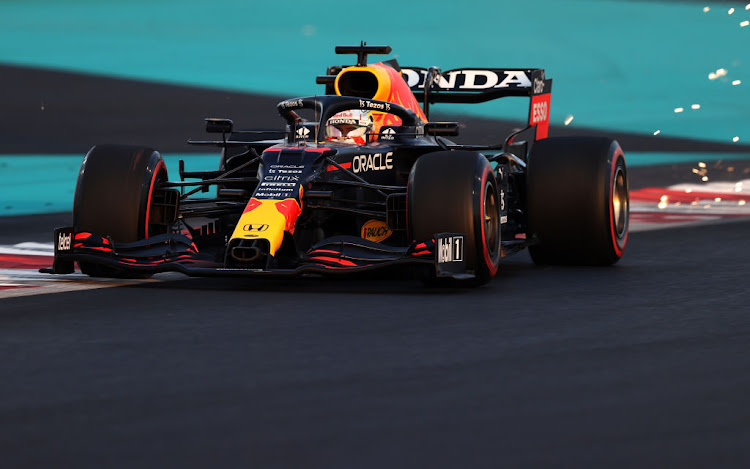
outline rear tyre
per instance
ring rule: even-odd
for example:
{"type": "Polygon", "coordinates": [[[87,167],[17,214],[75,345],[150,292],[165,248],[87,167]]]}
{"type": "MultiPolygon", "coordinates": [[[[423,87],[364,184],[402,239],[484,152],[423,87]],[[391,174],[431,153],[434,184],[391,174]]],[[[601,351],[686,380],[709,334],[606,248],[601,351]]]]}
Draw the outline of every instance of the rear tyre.
{"type": "MultiPolygon", "coordinates": [[[[485,284],[491,280],[498,268],[500,257],[500,231],[497,183],[490,164],[482,154],[469,151],[441,151],[427,154],[419,158],[411,170],[408,185],[408,222],[411,238],[417,241],[430,241],[437,232],[466,233],[464,252],[468,270],[473,270],[475,278],[469,281],[448,283],[470,286],[485,284]]],[[[438,280],[433,272],[429,280],[438,280]]]]}
{"type": "Polygon", "coordinates": [[[529,159],[527,178],[528,215],[529,231],[539,243],[528,247],[535,264],[580,265],[610,265],[616,263],[623,255],[629,233],[629,202],[627,169],[623,152],[618,143],[608,138],[590,137],[562,137],[544,139],[534,144],[529,159]]]}
{"type": "MultiPolygon", "coordinates": [[[[109,236],[114,242],[127,243],[144,239],[167,231],[167,226],[154,222],[161,219],[160,208],[152,207],[152,200],[155,188],[162,181],[168,181],[167,170],[161,155],[151,148],[119,145],[99,145],[92,148],[85,157],[80,169],[74,198],[73,223],[75,232],[88,232],[102,236],[109,236]]],[[[79,262],[79,266],[84,274],[99,277],[146,277],[149,275],[133,274],[96,264],[85,262],[79,262]]]]}

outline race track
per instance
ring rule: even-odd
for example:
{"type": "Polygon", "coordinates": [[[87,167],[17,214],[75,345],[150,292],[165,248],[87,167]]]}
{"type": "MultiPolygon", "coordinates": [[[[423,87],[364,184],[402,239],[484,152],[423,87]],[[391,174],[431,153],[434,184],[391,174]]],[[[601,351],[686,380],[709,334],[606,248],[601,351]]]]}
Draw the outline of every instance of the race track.
{"type": "MultiPolygon", "coordinates": [[[[340,32],[338,15],[309,19],[307,2],[257,4],[231,0],[221,9],[190,0],[178,11],[166,0],[125,4],[63,0],[36,4],[16,1],[0,3],[1,36],[14,47],[0,48],[0,415],[0,468],[328,468],[750,467],[750,296],[747,286],[750,269],[750,139],[746,99],[750,83],[742,64],[750,5],[713,1],[709,12],[698,1],[543,1],[534,5],[484,0],[474,10],[438,2],[430,13],[417,4],[404,5],[406,13],[379,25],[353,23],[340,32]],[[620,141],[628,158],[632,207],[632,230],[622,262],[607,268],[536,267],[525,252],[505,260],[492,283],[477,289],[431,289],[404,275],[291,280],[195,279],[171,273],[134,281],[38,274],[38,267],[49,265],[53,229],[71,223],[72,192],[81,158],[92,145],[103,142],[154,145],[171,165],[183,157],[189,167],[218,161],[185,141],[202,136],[203,117],[231,117],[239,127],[275,128],[281,91],[310,85],[332,57],[331,46],[363,39],[400,46],[400,62],[416,54],[469,66],[540,65],[556,72],[550,135],[611,135],[620,141]],[[260,27],[253,18],[281,17],[298,8],[282,25],[260,27]],[[450,19],[467,35],[447,35],[441,25],[450,19]],[[424,41],[415,42],[412,22],[418,22],[424,41]],[[707,77],[719,67],[729,68],[719,80],[707,77]],[[539,21],[530,35],[525,21],[526,17],[539,21]],[[497,17],[503,21],[503,37],[498,38],[497,17]]],[[[463,142],[496,143],[524,121],[491,111],[461,117],[463,142]]]]}
{"type": "Polygon", "coordinates": [[[746,285],[750,221],[632,234],[626,257],[614,268],[536,268],[524,254],[506,263],[490,286],[473,290],[430,290],[415,282],[389,279],[279,281],[192,279],[1,300],[0,445],[6,467],[695,467],[745,467],[750,460],[750,409],[747,405],[750,323],[746,285]]]}

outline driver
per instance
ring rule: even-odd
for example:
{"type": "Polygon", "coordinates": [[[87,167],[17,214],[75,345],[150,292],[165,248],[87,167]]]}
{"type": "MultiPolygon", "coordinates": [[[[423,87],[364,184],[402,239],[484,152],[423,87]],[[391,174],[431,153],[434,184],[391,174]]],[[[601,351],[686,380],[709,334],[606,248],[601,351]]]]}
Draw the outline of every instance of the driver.
{"type": "Polygon", "coordinates": [[[374,120],[371,112],[355,109],[341,112],[336,114],[329,119],[326,124],[326,140],[342,143],[357,144],[362,145],[366,144],[366,134],[372,132],[374,120]]]}

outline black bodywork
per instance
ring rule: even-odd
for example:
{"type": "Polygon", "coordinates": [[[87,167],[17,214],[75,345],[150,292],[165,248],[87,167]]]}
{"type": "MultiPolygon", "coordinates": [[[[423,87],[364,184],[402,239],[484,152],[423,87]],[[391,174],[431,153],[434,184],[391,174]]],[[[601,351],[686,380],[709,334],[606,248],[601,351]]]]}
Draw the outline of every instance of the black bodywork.
{"type": "MultiPolygon", "coordinates": [[[[72,273],[75,262],[88,262],[110,267],[127,277],[175,270],[193,276],[299,275],[310,273],[349,273],[402,264],[420,265],[442,277],[469,278],[473,275],[462,262],[438,263],[435,246],[441,239],[461,233],[435,233],[434,239],[415,241],[410,237],[407,195],[410,171],[418,159],[427,153],[460,149],[481,152],[493,166],[497,182],[502,253],[503,257],[527,246],[527,223],[525,211],[525,162],[537,129],[532,125],[492,146],[457,145],[447,138],[458,133],[458,123],[423,121],[411,110],[397,104],[360,97],[328,94],[287,100],[278,104],[278,112],[287,125],[283,131],[237,131],[229,119],[206,119],[206,130],[222,138],[189,143],[221,148],[221,155],[217,171],[189,172],[180,160],[180,181],[160,181],[151,198],[161,219],[148,222],[161,227],[160,234],[126,244],[110,239],[106,233],[77,233],[71,228],[62,228],[55,231],[55,265],[44,272],[72,273]],[[295,197],[302,208],[292,230],[286,232],[279,248],[271,255],[265,242],[230,239],[251,199],[282,199],[295,197]],[[328,118],[341,111],[355,108],[391,113],[401,120],[400,126],[384,126],[363,145],[341,144],[326,140],[321,131],[328,118]],[[363,237],[363,227],[371,220],[382,222],[377,229],[391,234],[374,242],[363,237]],[[281,194],[265,184],[271,177],[288,182],[281,194]],[[282,168],[294,168],[292,173],[283,173],[282,168]]],[[[467,94],[459,92],[439,92],[426,85],[440,71],[432,68],[424,70],[423,92],[414,93],[426,110],[430,102],[477,102],[504,96],[532,96],[533,90],[518,89],[467,94]]],[[[365,46],[352,48],[366,64],[366,54],[374,52],[365,46]]],[[[532,69],[534,77],[540,76],[548,92],[552,82],[532,69]]],[[[331,81],[324,76],[318,79],[330,91],[331,81]]],[[[246,230],[263,230],[263,224],[248,226],[246,230]]]]}

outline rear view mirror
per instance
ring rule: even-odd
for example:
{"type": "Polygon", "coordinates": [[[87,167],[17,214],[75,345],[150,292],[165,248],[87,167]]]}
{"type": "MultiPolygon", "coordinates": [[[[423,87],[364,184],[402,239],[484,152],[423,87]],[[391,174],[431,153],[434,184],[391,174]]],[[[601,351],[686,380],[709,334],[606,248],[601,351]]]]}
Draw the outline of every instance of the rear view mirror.
{"type": "Polygon", "coordinates": [[[205,118],[206,128],[206,132],[211,133],[231,133],[233,129],[233,122],[231,119],[211,118],[205,118]]]}
{"type": "Polygon", "coordinates": [[[429,122],[425,124],[424,130],[426,135],[437,136],[457,136],[459,132],[458,122],[429,122]]]}

